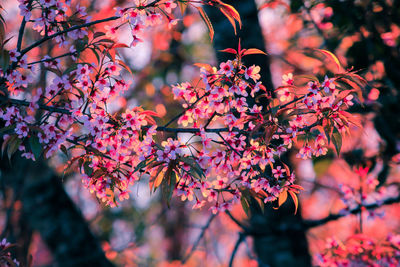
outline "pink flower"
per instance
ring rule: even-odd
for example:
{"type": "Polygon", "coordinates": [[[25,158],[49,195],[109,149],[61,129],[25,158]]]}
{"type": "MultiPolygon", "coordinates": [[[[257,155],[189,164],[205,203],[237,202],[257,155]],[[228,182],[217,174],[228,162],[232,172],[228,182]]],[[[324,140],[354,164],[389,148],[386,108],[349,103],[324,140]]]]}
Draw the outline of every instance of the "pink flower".
{"type": "Polygon", "coordinates": [[[282,84],[285,85],[292,85],[294,84],[293,75],[292,73],[287,73],[289,74],[284,74],[282,77],[282,81],[283,79],[282,84]]]}
{"type": "Polygon", "coordinates": [[[308,89],[312,94],[317,95],[320,89],[318,83],[314,81],[308,83],[309,88],[308,89]]]}
{"type": "Polygon", "coordinates": [[[246,79],[250,79],[251,78],[255,83],[259,78],[260,80],[260,73],[259,75],[260,67],[258,66],[253,65],[245,70],[245,77],[246,79]]]}
{"type": "Polygon", "coordinates": [[[129,197],[129,192],[131,191],[127,190],[126,191],[122,191],[119,195],[119,200],[122,201],[125,199],[129,199],[130,195],[129,197]]]}
{"type": "Polygon", "coordinates": [[[29,130],[28,126],[24,123],[18,123],[16,126],[15,131],[19,136],[19,138],[27,137],[28,135],[29,130]]]}
{"type": "Polygon", "coordinates": [[[277,168],[276,169],[272,169],[272,172],[275,178],[282,178],[284,173],[287,171],[284,168],[283,170],[281,166],[277,166],[277,168]]]}
{"type": "Polygon", "coordinates": [[[334,81],[333,79],[329,79],[326,75],[325,78],[325,79],[323,83],[322,84],[322,88],[324,89],[325,93],[330,94],[334,93],[335,91],[335,86],[334,81]]]}
{"type": "Polygon", "coordinates": [[[16,49],[11,50],[9,51],[10,61],[12,62],[16,62],[18,57],[21,55],[16,49]]]}
{"type": "Polygon", "coordinates": [[[222,62],[220,65],[220,72],[224,74],[229,77],[231,77],[233,74],[233,68],[232,61],[228,60],[227,62],[222,62]]]}
{"type": "Polygon", "coordinates": [[[167,13],[171,13],[173,9],[175,9],[177,6],[177,4],[172,1],[166,1],[164,4],[164,8],[167,13]]]}
{"type": "Polygon", "coordinates": [[[178,24],[178,22],[182,19],[169,19],[168,28],[169,29],[171,29],[178,24]]]}
{"type": "Polygon", "coordinates": [[[133,37],[132,41],[130,45],[130,47],[135,47],[138,43],[143,42],[143,40],[139,38],[135,35],[131,36],[133,37]]]}
{"type": "Polygon", "coordinates": [[[305,145],[305,146],[301,148],[299,152],[296,156],[296,157],[304,159],[307,159],[312,157],[313,150],[309,145],[305,145]]]}
{"type": "Polygon", "coordinates": [[[352,106],[354,104],[352,100],[353,100],[354,96],[353,95],[349,95],[347,96],[342,100],[344,104],[346,104],[348,106],[352,106]]]}
{"type": "Polygon", "coordinates": [[[193,205],[192,209],[199,209],[203,207],[206,203],[206,202],[205,200],[201,200],[201,201],[197,199],[195,204],[193,205]]]}

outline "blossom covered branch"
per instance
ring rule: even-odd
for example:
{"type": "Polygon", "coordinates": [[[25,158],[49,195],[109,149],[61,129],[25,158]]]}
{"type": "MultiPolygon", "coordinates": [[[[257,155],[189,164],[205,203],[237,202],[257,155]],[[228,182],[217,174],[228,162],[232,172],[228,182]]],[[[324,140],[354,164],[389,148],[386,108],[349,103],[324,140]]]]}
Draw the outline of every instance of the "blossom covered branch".
{"type": "MultiPolygon", "coordinates": [[[[6,88],[2,101],[0,116],[3,122],[3,149],[11,157],[18,149],[23,156],[34,160],[40,157],[49,158],[62,151],[68,159],[65,170],[79,170],[84,185],[106,205],[113,206],[129,197],[129,186],[144,178],[150,177],[150,187],[153,191],[160,187],[167,202],[174,195],[193,202],[193,208],[199,208],[210,202],[212,212],[229,210],[233,204],[240,202],[246,211],[253,196],[261,203],[278,200],[279,207],[290,195],[297,204],[297,194],[302,188],[294,183],[296,177],[280,156],[296,142],[302,145],[297,157],[305,159],[326,154],[331,142],[340,153],[342,136],[353,122],[351,115],[344,110],[353,104],[354,83],[363,83],[362,78],[352,72],[339,73],[330,78],[295,81],[291,74],[285,75],[281,86],[275,90],[281,99],[272,100],[260,80],[260,68],[256,66],[245,66],[241,60],[246,55],[263,53],[255,49],[228,49],[224,52],[235,54],[236,59],[223,62],[218,67],[202,64],[200,71],[201,84],[194,86],[189,83],[174,84],[171,90],[176,100],[181,103],[183,111],[164,126],[157,126],[157,113],[138,107],[124,108],[115,106],[116,100],[129,90],[131,81],[123,78],[121,71],[130,69],[118,58],[116,49],[135,45],[141,41],[143,31],[166,22],[173,23],[172,10],[179,5],[194,6],[204,18],[205,14],[195,1],[154,1],[148,4],[144,1],[136,1],[136,5],[116,9],[116,16],[91,22],[83,7],[77,6],[71,11],[70,1],[28,1],[20,0],[20,10],[27,23],[32,23],[42,38],[22,50],[17,48],[10,51],[10,65],[0,73],[6,88]],[[60,56],[43,58],[28,64],[26,53],[47,41],[53,41],[66,50],[60,56]],[[56,75],[44,89],[33,86],[38,62],[56,75]],[[133,35],[130,46],[114,41],[116,33],[122,27],[128,27],[133,35]],[[105,26],[107,33],[97,32],[88,27],[111,21],[116,24],[105,26]],[[251,106],[248,99],[261,97],[269,98],[269,104],[263,106],[257,102],[251,106]],[[80,59],[84,53],[92,53],[98,60],[91,64],[80,59]],[[60,62],[69,56],[76,62],[67,69],[60,62]],[[84,23],[74,25],[68,14],[74,14],[75,19],[84,23]],[[157,132],[171,133],[167,138],[158,137],[157,132]],[[75,48],[72,43],[77,40],[82,41],[80,47],[75,48]],[[351,80],[348,87],[342,83],[351,80]],[[40,9],[42,13],[35,13],[34,9],[40,9]],[[170,127],[175,121],[179,126],[170,127]],[[186,137],[177,135],[186,132],[186,137]]],[[[225,14],[240,23],[240,18],[231,6],[217,0],[201,2],[223,9],[225,14]]]]}

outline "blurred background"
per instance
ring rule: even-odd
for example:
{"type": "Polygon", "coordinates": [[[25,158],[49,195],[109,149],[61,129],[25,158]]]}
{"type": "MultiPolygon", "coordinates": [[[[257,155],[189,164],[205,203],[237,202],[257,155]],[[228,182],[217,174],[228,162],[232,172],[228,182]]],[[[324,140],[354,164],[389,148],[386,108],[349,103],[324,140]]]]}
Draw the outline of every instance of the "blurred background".
{"type": "MultiPolygon", "coordinates": [[[[300,211],[294,216],[294,204],[289,200],[277,211],[266,205],[264,213],[254,205],[248,217],[238,205],[230,213],[213,216],[206,206],[201,210],[192,210],[191,204],[174,197],[169,209],[157,192],[151,195],[146,179],[133,186],[130,198],[115,208],[104,207],[82,185],[79,175],[73,172],[63,175],[63,165],[67,160],[62,153],[48,162],[30,162],[14,156],[11,166],[6,158],[1,158],[0,179],[0,236],[17,245],[12,252],[24,267],[30,261],[33,266],[81,266],[85,259],[93,259],[93,266],[316,266],[315,256],[324,250],[327,238],[334,237],[343,241],[360,231],[360,219],[363,226],[362,233],[379,241],[400,229],[400,205],[396,203],[368,210],[347,215],[343,198],[347,187],[358,189],[362,182],[354,169],[369,166],[371,176],[377,178],[379,184],[371,194],[379,194],[398,199],[400,148],[400,49],[400,4],[398,0],[356,0],[299,1],[231,0],[225,2],[234,6],[241,15],[243,26],[236,37],[228,20],[215,9],[205,8],[215,29],[215,40],[211,43],[208,34],[208,29],[195,10],[188,9],[186,15],[173,28],[163,25],[146,32],[142,42],[133,48],[119,49],[122,60],[132,69],[133,74],[126,72],[126,79],[133,81],[130,90],[115,103],[115,109],[140,105],[159,114],[161,125],[179,113],[181,107],[173,98],[169,85],[199,79],[199,70],[193,63],[218,64],[230,56],[217,51],[229,47],[236,48],[240,37],[243,48],[258,48],[267,52],[268,56],[254,55],[246,59],[246,65],[260,65],[263,84],[274,94],[274,88],[281,85],[283,75],[289,73],[296,75],[311,74],[323,80],[324,74],[333,74],[334,64],[315,52],[315,48],[328,50],[335,54],[345,68],[357,70],[368,82],[362,96],[365,100],[351,107],[350,112],[356,114],[360,127],[353,127],[351,134],[345,137],[340,158],[330,150],[327,155],[314,160],[300,160],[295,157],[297,147],[285,156],[295,170],[298,183],[306,189],[300,195],[300,211]]],[[[126,5],[128,1],[92,0],[88,1],[71,1],[87,8],[86,12],[95,19],[114,15],[114,7],[126,5]]],[[[21,20],[17,0],[2,0],[7,36],[16,36],[21,20]]],[[[31,52],[30,57],[41,58],[45,55],[59,55],[64,49],[49,42],[31,52]]],[[[28,27],[24,45],[34,42],[38,34],[28,27]]],[[[51,77],[43,70],[38,79],[38,86],[45,87],[51,77]]],[[[129,44],[131,36],[121,30],[117,42],[129,44]]],[[[10,49],[16,46],[16,38],[12,38],[7,45],[10,49]]],[[[97,25],[97,31],[105,31],[104,25],[97,25]]]]}

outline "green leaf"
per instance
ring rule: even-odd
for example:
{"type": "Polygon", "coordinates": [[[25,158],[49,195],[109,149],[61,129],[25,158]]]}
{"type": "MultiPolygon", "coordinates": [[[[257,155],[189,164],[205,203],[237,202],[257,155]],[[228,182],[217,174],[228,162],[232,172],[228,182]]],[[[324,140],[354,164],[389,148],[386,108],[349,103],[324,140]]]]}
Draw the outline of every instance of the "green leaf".
{"type": "Polygon", "coordinates": [[[85,174],[89,175],[87,176],[92,176],[93,172],[93,169],[89,166],[91,162],[89,161],[85,161],[83,165],[85,174]]]}
{"type": "Polygon", "coordinates": [[[342,138],[341,134],[336,127],[333,129],[332,138],[332,142],[334,145],[338,156],[339,156],[342,144],[342,138]]]}
{"type": "Polygon", "coordinates": [[[103,42],[110,43],[114,43],[116,42],[110,39],[102,39],[98,41],[95,42],[98,43],[105,43],[103,42]]]}
{"type": "Polygon", "coordinates": [[[68,151],[66,147],[64,146],[66,145],[61,145],[60,147],[61,151],[65,154],[67,158],[69,158],[68,153],[68,151]]]}
{"type": "Polygon", "coordinates": [[[181,161],[187,164],[191,167],[191,169],[195,171],[196,173],[200,178],[203,177],[205,178],[205,175],[203,169],[201,167],[193,158],[189,157],[184,157],[180,158],[181,161]]]}
{"type": "Polygon", "coordinates": [[[72,64],[72,66],[71,66],[64,71],[63,74],[68,74],[77,69],[77,64],[72,64]]]}
{"type": "Polygon", "coordinates": [[[31,150],[35,157],[35,159],[39,159],[42,151],[42,147],[39,141],[38,137],[34,136],[33,136],[29,138],[29,143],[31,150]]]}
{"type": "Polygon", "coordinates": [[[100,58],[98,53],[97,52],[95,48],[90,48],[93,53],[96,57],[98,64],[100,62],[100,58]]]}
{"type": "Polygon", "coordinates": [[[15,128],[15,125],[9,125],[9,126],[1,128],[0,131],[1,135],[2,134],[6,132],[15,128]]]}
{"type": "Polygon", "coordinates": [[[105,35],[105,33],[101,32],[95,32],[93,35],[93,39],[100,37],[105,35]]]}
{"type": "Polygon", "coordinates": [[[328,120],[328,124],[323,127],[325,128],[323,128],[328,141],[328,144],[330,144],[331,140],[331,136],[332,128],[330,123],[329,122],[328,120]]]}
{"type": "Polygon", "coordinates": [[[13,154],[17,151],[19,147],[22,142],[22,140],[16,136],[15,136],[16,138],[9,142],[8,146],[7,153],[9,160],[10,160],[13,154]]]}
{"type": "Polygon", "coordinates": [[[165,185],[163,189],[163,194],[164,192],[167,203],[168,207],[170,207],[170,201],[172,197],[174,189],[175,189],[176,184],[177,180],[176,177],[176,173],[173,171],[172,170],[170,177],[165,183],[165,185]]]}
{"type": "Polygon", "coordinates": [[[1,66],[4,72],[5,71],[8,69],[10,62],[10,58],[9,53],[6,49],[2,50],[1,57],[1,66]]]}
{"type": "Polygon", "coordinates": [[[248,199],[246,197],[242,195],[241,200],[241,204],[243,209],[247,216],[250,216],[250,207],[248,199]]]}
{"type": "Polygon", "coordinates": [[[133,172],[135,173],[136,172],[142,169],[148,165],[154,162],[155,161],[154,159],[152,160],[151,161],[147,163],[147,160],[145,160],[139,163],[135,168],[133,172]]]}
{"type": "Polygon", "coordinates": [[[164,200],[166,200],[168,207],[170,207],[170,200],[172,196],[176,183],[177,179],[176,178],[176,174],[173,170],[172,168],[173,168],[171,164],[170,164],[167,169],[167,171],[166,171],[161,184],[162,196],[164,200]]]}

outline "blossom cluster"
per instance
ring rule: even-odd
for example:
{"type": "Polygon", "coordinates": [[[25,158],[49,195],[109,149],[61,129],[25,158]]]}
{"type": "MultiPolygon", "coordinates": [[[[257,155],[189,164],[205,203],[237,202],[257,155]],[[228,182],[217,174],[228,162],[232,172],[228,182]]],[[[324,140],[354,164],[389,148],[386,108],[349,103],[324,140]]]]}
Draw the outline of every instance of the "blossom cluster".
{"type": "MultiPolygon", "coordinates": [[[[342,201],[345,205],[345,209],[340,212],[347,213],[351,210],[356,208],[365,206],[369,204],[376,204],[381,205],[383,202],[385,197],[388,193],[388,188],[383,186],[379,187],[378,188],[379,182],[376,176],[369,172],[369,168],[360,167],[354,171],[359,177],[359,187],[350,186],[345,184],[340,184],[341,198],[342,201]]],[[[383,217],[383,212],[377,212],[373,210],[367,210],[368,214],[370,218],[379,217],[383,217]]]]}
{"type": "MultiPolygon", "coordinates": [[[[195,140],[185,145],[191,152],[204,173],[215,177],[212,181],[199,179],[189,173],[183,173],[177,187],[179,195],[184,199],[196,199],[196,207],[202,206],[206,200],[216,201],[212,211],[224,210],[242,197],[245,190],[249,190],[265,202],[273,201],[289,192],[297,191],[301,188],[294,184],[294,175],[280,158],[281,154],[291,148],[294,141],[300,137],[305,141],[297,156],[305,159],[326,154],[328,142],[326,132],[321,128],[324,121],[329,122],[333,129],[343,129],[349,125],[342,112],[351,104],[353,96],[335,87],[335,80],[326,78],[322,83],[315,81],[308,83],[305,93],[294,101],[282,101],[275,108],[272,102],[268,107],[257,103],[249,106],[256,95],[268,95],[260,82],[259,67],[255,66],[245,67],[238,58],[220,64],[219,68],[206,66],[200,70],[205,88],[195,87],[188,83],[178,84],[172,88],[175,98],[181,101],[185,111],[179,119],[178,124],[184,127],[192,127],[200,129],[195,140]],[[232,201],[227,201],[223,191],[231,192],[233,196],[232,201]],[[196,195],[196,189],[201,190],[196,195]]],[[[284,86],[278,89],[283,90],[289,85],[294,88],[293,81],[283,80],[284,86]]]]}
{"type": "MultiPolygon", "coordinates": [[[[37,0],[33,1],[25,0],[19,0],[20,15],[24,17],[25,21],[33,22],[32,28],[43,36],[48,36],[64,30],[66,25],[75,26],[78,21],[80,24],[92,22],[92,17],[87,15],[86,7],[79,5],[81,4],[72,5],[71,0],[55,1],[57,0],[37,0]]],[[[106,26],[107,37],[115,38],[119,28],[126,24],[130,27],[133,39],[130,46],[134,46],[141,41],[140,36],[147,27],[157,25],[162,23],[165,16],[170,23],[174,23],[172,17],[168,15],[177,7],[176,3],[170,0],[166,1],[156,1],[147,3],[147,0],[135,0],[133,5],[125,8],[117,7],[115,15],[120,18],[115,21],[114,26],[106,26]],[[159,8],[158,13],[156,8],[159,8]]],[[[71,40],[81,39],[88,35],[88,29],[79,27],[75,30],[69,31],[66,36],[62,35],[56,36],[54,40],[60,47],[64,46],[71,45],[71,40]]],[[[20,52],[12,51],[13,55],[18,57],[20,52]]],[[[72,45],[70,51],[75,51],[72,45]]]]}
{"type": "Polygon", "coordinates": [[[308,92],[297,101],[290,103],[280,103],[285,109],[277,108],[255,104],[249,107],[251,99],[264,91],[257,66],[246,67],[238,59],[221,63],[219,68],[200,69],[204,87],[195,87],[187,82],[171,87],[175,98],[181,100],[184,111],[177,121],[181,132],[195,132],[186,143],[179,138],[170,138],[160,143],[154,138],[157,131],[169,131],[164,127],[155,127],[154,112],[145,111],[139,107],[112,114],[108,112],[108,104],[128,89],[128,82],[120,77],[121,67],[110,60],[99,67],[79,63],[74,71],[55,78],[45,90],[37,89],[27,108],[17,107],[12,105],[0,113],[6,125],[14,130],[14,134],[6,135],[6,142],[14,142],[26,157],[34,159],[43,151],[46,159],[62,148],[68,156],[72,150],[85,150],[70,160],[69,165],[77,162],[82,173],[84,185],[102,201],[112,206],[117,203],[116,195],[120,201],[129,197],[129,186],[146,174],[151,174],[153,188],[167,187],[183,199],[195,200],[194,208],[202,207],[207,201],[214,203],[212,207],[214,212],[227,209],[241,198],[243,190],[250,190],[265,202],[275,200],[286,191],[297,193],[300,188],[294,184],[294,174],[280,159],[280,155],[289,149],[298,137],[303,137],[306,141],[299,153],[304,158],[326,154],[327,142],[325,134],[318,127],[323,119],[327,120],[332,117],[334,127],[339,127],[341,109],[348,105],[342,100],[338,101],[339,93],[322,91],[325,83],[335,81],[325,79],[321,86],[312,81],[308,92]],[[319,99],[312,106],[306,104],[306,100],[317,95],[319,99]],[[297,110],[306,110],[300,114],[291,114],[297,110]],[[33,118],[39,114],[41,118],[39,122],[33,118]],[[312,141],[315,147],[309,146],[312,141]],[[226,194],[234,196],[229,198],[226,194]]]}
{"type": "Polygon", "coordinates": [[[338,266],[336,267],[353,266],[371,266],[375,267],[382,266],[398,266],[400,263],[400,235],[390,235],[382,242],[377,242],[374,240],[363,235],[360,234],[351,236],[344,244],[335,238],[327,238],[325,249],[322,253],[316,255],[315,260],[318,266],[325,267],[338,266]]]}
{"type": "MultiPolygon", "coordinates": [[[[68,157],[67,169],[75,168],[80,171],[84,185],[108,206],[115,206],[120,201],[129,198],[129,186],[146,176],[150,176],[150,186],[153,191],[160,187],[167,200],[174,194],[194,203],[194,208],[199,208],[209,202],[213,212],[224,211],[237,202],[247,203],[250,194],[263,202],[275,201],[284,202],[288,195],[295,199],[301,187],[294,184],[295,175],[279,157],[298,141],[302,145],[297,156],[304,159],[326,154],[331,139],[339,153],[343,132],[349,128],[350,116],[345,110],[353,101],[351,88],[337,87],[336,80],[342,76],[327,77],[321,82],[316,78],[304,86],[296,86],[292,74],[284,75],[283,85],[275,90],[282,97],[276,102],[260,81],[260,66],[244,66],[240,58],[246,54],[242,49],[235,59],[222,62],[218,68],[206,65],[201,68],[202,83],[194,86],[188,82],[172,86],[172,92],[176,100],[182,103],[183,113],[176,118],[178,126],[174,128],[167,128],[173,121],[164,126],[157,126],[154,112],[137,107],[115,110],[110,107],[129,89],[130,82],[122,77],[121,72],[126,66],[112,54],[113,45],[105,45],[110,41],[101,39],[104,34],[94,33],[90,42],[86,36],[87,26],[62,34],[56,34],[55,41],[67,47],[68,40],[86,39],[85,49],[97,50],[101,55],[97,63],[80,62],[78,53],[67,54],[76,57],[76,64],[65,70],[61,64],[61,58],[44,58],[41,62],[55,74],[45,88],[31,88],[36,74],[35,64],[28,63],[23,50],[15,49],[10,52],[10,67],[0,72],[1,77],[5,82],[10,97],[0,111],[0,119],[5,123],[3,148],[10,157],[18,150],[26,157],[34,160],[40,157],[49,158],[60,151],[68,157]],[[158,138],[157,132],[171,133],[164,139],[158,138]],[[180,137],[176,133],[187,133],[180,137]],[[262,98],[267,101],[258,102],[262,98]]],[[[65,10],[66,2],[40,1],[21,1],[20,9],[26,20],[35,21],[35,9],[42,8],[41,21],[35,29],[47,35],[61,31],[60,25],[72,16],[85,17],[85,21],[90,21],[83,7],[76,7],[76,11],[65,10]],[[47,16],[48,12],[54,12],[55,16],[47,16]]],[[[115,32],[121,25],[129,24],[135,40],[140,29],[160,23],[156,8],[164,8],[167,14],[177,5],[170,1],[155,1],[148,4],[144,1],[136,1],[136,6],[117,9],[117,26],[109,29],[108,34],[115,32]]],[[[252,53],[259,53],[253,49],[248,49],[252,53]]],[[[74,51],[70,45],[67,51],[74,51]]]]}
{"type": "Polygon", "coordinates": [[[13,246],[11,243],[7,242],[8,241],[4,238],[0,243],[0,266],[8,267],[9,266],[20,266],[20,263],[14,258],[12,258],[11,253],[7,250],[13,246]]]}

